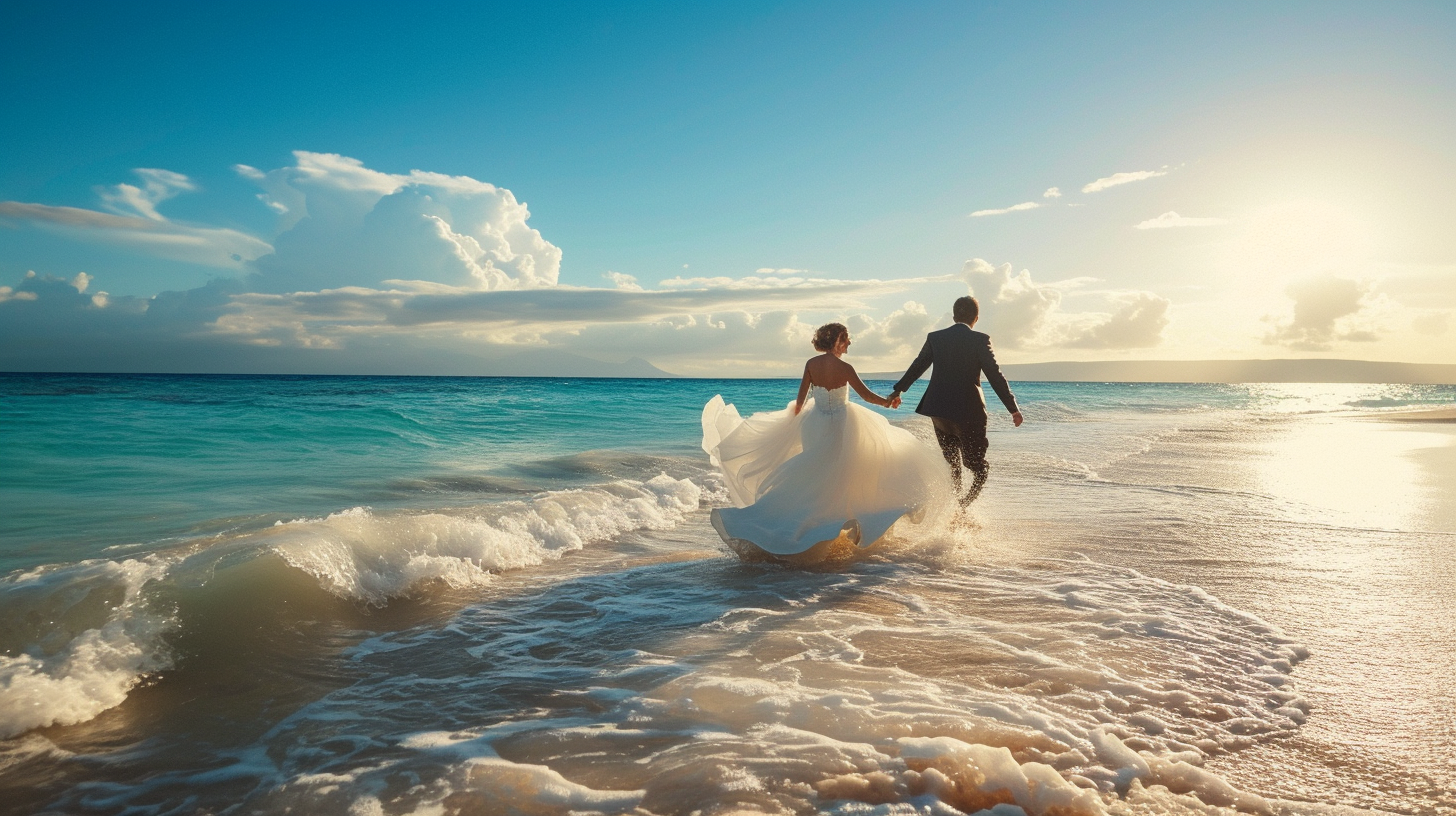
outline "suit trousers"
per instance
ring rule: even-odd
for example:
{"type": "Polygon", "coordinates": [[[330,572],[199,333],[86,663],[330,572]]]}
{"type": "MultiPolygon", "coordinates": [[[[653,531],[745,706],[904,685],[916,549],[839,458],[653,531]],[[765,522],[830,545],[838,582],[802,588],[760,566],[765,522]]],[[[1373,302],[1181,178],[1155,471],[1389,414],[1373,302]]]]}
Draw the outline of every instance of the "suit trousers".
{"type": "Polygon", "coordinates": [[[986,420],[959,422],[940,417],[931,417],[935,433],[944,457],[950,465],[954,485],[962,506],[968,505],[978,497],[989,476],[989,467],[986,456],[989,445],[986,420]],[[973,476],[970,488],[963,494],[963,470],[969,470],[973,476]]]}

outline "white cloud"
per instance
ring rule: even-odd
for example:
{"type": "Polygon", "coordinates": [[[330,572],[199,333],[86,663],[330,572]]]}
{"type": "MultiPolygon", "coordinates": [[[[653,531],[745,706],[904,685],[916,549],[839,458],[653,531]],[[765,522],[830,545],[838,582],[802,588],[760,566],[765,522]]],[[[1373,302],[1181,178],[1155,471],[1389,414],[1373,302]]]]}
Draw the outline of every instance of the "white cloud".
{"type": "Polygon", "coordinates": [[[963,264],[962,275],[970,289],[981,305],[979,328],[990,333],[998,344],[1013,348],[1036,346],[1044,342],[1042,338],[1051,316],[1061,302],[1062,294],[1056,288],[1035,283],[1027,269],[1013,275],[1011,264],[1007,263],[997,267],[981,259],[973,259],[963,264]]]}
{"type": "Polygon", "coordinates": [[[616,289],[631,291],[644,291],[635,276],[625,274],[612,271],[608,271],[602,276],[611,282],[616,289]]]}
{"type": "Polygon", "coordinates": [[[588,325],[574,331],[548,330],[536,335],[553,346],[584,355],[605,355],[610,357],[647,356],[656,364],[677,373],[706,377],[774,374],[793,376],[801,372],[804,360],[818,353],[810,345],[815,327],[831,320],[844,323],[850,330],[853,342],[847,359],[861,372],[905,367],[914,356],[934,322],[923,304],[910,300],[881,320],[864,312],[816,311],[812,320],[798,310],[724,310],[683,314],[643,322],[588,325]]]}
{"type": "Polygon", "coordinates": [[[1368,283],[1332,276],[1323,276],[1304,280],[1291,286],[1285,291],[1294,301],[1293,313],[1288,319],[1276,321],[1274,327],[1264,338],[1264,343],[1308,351],[1330,350],[1337,341],[1373,342],[1379,338],[1372,331],[1352,325],[1352,320],[1366,305],[1366,298],[1371,288],[1368,283]]]}
{"type": "Polygon", "coordinates": [[[0,363],[14,370],[252,371],[295,372],[489,373],[495,365],[528,347],[578,354],[591,360],[645,357],[678,373],[753,375],[793,372],[813,352],[808,342],[815,325],[836,315],[862,328],[856,335],[855,360],[863,365],[875,348],[903,357],[927,325],[923,306],[910,302],[881,321],[838,311],[847,293],[837,286],[832,294],[810,288],[756,291],[725,290],[641,291],[560,287],[542,289],[393,291],[352,288],[307,293],[278,294],[242,292],[238,281],[221,279],[192,291],[163,293],[152,298],[89,296],[77,288],[92,282],[32,276],[0,292],[0,363]],[[799,310],[806,303],[818,310],[823,319],[804,323],[799,310]]]}
{"type": "Polygon", "coordinates": [[[70,237],[130,247],[152,256],[223,268],[239,268],[242,263],[272,252],[273,246],[259,239],[232,229],[196,227],[139,216],[115,215],[87,209],[6,201],[0,201],[0,221],[9,220],[64,232],[70,237]]]}
{"type": "Polygon", "coordinates": [[[543,332],[542,339],[569,352],[618,358],[644,355],[668,371],[695,376],[734,376],[772,374],[792,375],[801,372],[804,360],[815,354],[810,341],[817,323],[804,322],[797,312],[788,310],[749,311],[744,309],[681,314],[643,322],[588,325],[573,331],[543,332]]]}
{"type": "Polygon", "coordinates": [[[1224,224],[1224,219],[1205,217],[1190,217],[1182,216],[1172,210],[1154,218],[1143,221],[1135,225],[1135,228],[1141,230],[1209,226],[1224,224]]]}
{"type": "Polygon", "coordinates": [[[1038,208],[1042,205],[1038,202],[1029,201],[1024,202],[1004,208],[996,209],[987,209],[975,211],[970,213],[970,217],[980,217],[1003,214],[1012,212],[1028,210],[1038,208]]]}
{"type": "Polygon", "coordinates": [[[1149,292],[1107,292],[1096,296],[1110,298],[1114,312],[1063,312],[1064,294],[1096,282],[1095,278],[1081,277],[1048,283],[1037,282],[1027,269],[1014,274],[1011,264],[993,265],[981,259],[973,259],[964,263],[962,275],[982,307],[977,328],[990,334],[997,345],[1015,349],[1076,348],[1118,349],[1151,347],[1160,343],[1167,320],[1168,300],[1149,292]]]}
{"type": "MultiPolygon", "coordinates": [[[[649,291],[632,275],[609,271],[610,289],[557,286],[560,252],[526,224],[529,214],[510,192],[477,180],[419,171],[397,175],[378,172],[344,156],[299,152],[294,165],[268,172],[240,165],[235,172],[263,188],[264,201],[282,213],[273,245],[232,231],[185,226],[143,213],[184,184],[180,177],[141,174],[153,187],[113,196],[108,204],[133,215],[11,202],[0,203],[1,218],[117,241],[148,242],[148,252],[200,260],[202,250],[235,249],[249,259],[242,280],[216,280],[197,289],[142,298],[94,292],[87,272],[68,280],[33,276],[0,291],[0,358],[16,368],[127,370],[397,371],[459,373],[522,346],[583,353],[664,356],[692,370],[706,359],[727,358],[742,372],[773,370],[786,360],[800,360],[813,327],[798,323],[799,310],[842,315],[870,298],[953,276],[883,280],[841,280],[787,268],[766,268],[739,278],[676,277],[649,291]]],[[[925,309],[912,301],[882,320],[854,315],[865,347],[899,352],[926,323],[925,309]]]]}
{"type": "Polygon", "coordinates": [[[924,304],[912,300],[907,302],[880,321],[867,314],[850,315],[843,320],[850,330],[853,341],[852,353],[867,358],[875,358],[893,355],[905,358],[903,362],[908,362],[924,341],[926,333],[933,327],[934,321],[924,304]]]}
{"type": "Polygon", "coordinates": [[[199,188],[186,176],[172,171],[152,168],[138,168],[133,171],[142,181],[142,187],[124,183],[97,189],[105,208],[121,215],[134,215],[156,221],[167,220],[156,211],[156,205],[184,191],[193,191],[199,188]]]}
{"type": "Polygon", "coordinates": [[[757,310],[790,307],[809,309],[835,309],[864,296],[902,288],[893,282],[832,281],[819,285],[764,288],[710,287],[646,290],[563,287],[488,291],[442,287],[411,291],[348,287],[311,292],[279,293],[240,293],[233,298],[255,325],[310,324],[390,331],[403,327],[443,324],[466,326],[493,325],[561,325],[576,327],[596,323],[624,323],[665,319],[678,315],[728,310],[757,310]]]}
{"type": "MultiPolygon", "coordinates": [[[[748,277],[734,278],[726,276],[685,278],[680,276],[662,280],[658,286],[668,290],[705,289],[747,291],[779,291],[798,290],[821,291],[826,294],[849,293],[860,295],[889,293],[899,291],[916,284],[954,280],[954,276],[933,276],[891,279],[861,279],[855,280],[812,277],[781,276],[777,274],[757,274],[748,277]]],[[[799,270],[774,270],[789,273],[799,272],[799,270]]]]}
{"type": "Polygon", "coordinates": [[[260,183],[269,199],[285,207],[287,229],[274,240],[275,253],[256,260],[253,287],[268,292],[316,291],[353,285],[376,286],[383,280],[416,279],[481,290],[550,287],[558,281],[561,251],[528,225],[529,210],[508,190],[471,178],[414,170],[407,174],[389,174],[369,169],[358,160],[338,155],[295,151],[295,165],[259,175],[253,168],[239,167],[239,173],[260,183]]]}
{"type": "Polygon", "coordinates": [[[1058,187],[1050,187],[1043,194],[1044,199],[1045,198],[1053,199],[1062,197],[1062,194],[1058,187]]]}
{"type": "Polygon", "coordinates": [[[176,224],[159,215],[158,204],[193,184],[181,174],[139,170],[140,184],[106,188],[104,203],[113,212],[0,201],[0,218],[92,239],[134,245],[150,254],[216,264],[222,251],[244,275],[183,292],[164,292],[151,298],[108,295],[87,272],[64,279],[31,275],[15,286],[0,288],[0,364],[17,369],[79,370],[478,373],[524,349],[597,358],[647,357],[681,373],[792,373],[812,351],[807,341],[817,323],[838,319],[852,327],[857,366],[903,366],[935,321],[928,307],[913,299],[886,311],[869,306],[876,299],[921,285],[966,280],[987,302],[987,321],[1002,343],[1043,346],[1065,341],[1073,324],[1090,338],[1099,320],[1143,325],[1138,314],[1070,315],[1057,312],[1063,295],[1092,281],[1082,278],[1046,283],[974,260],[963,274],[851,281],[801,269],[765,267],[737,277],[673,277],[647,289],[634,275],[608,270],[609,289],[558,285],[561,252],[527,224],[530,213],[509,191],[471,178],[418,171],[385,174],[343,155],[298,152],[292,165],[267,172],[239,164],[234,171],[261,188],[260,199],[279,215],[272,244],[231,230],[176,224]]]}
{"type": "Polygon", "coordinates": [[[14,288],[9,286],[0,286],[0,304],[10,300],[33,301],[38,299],[38,295],[32,291],[18,291],[14,288]]]}
{"type": "Polygon", "coordinates": [[[1083,186],[1082,193],[1094,193],[1112,187],[1166,175],[1166,169],[1151,171],[1119,172],[1107,177],[1100,178],[1083,186]]]}
{"type": "Polygon", "coordinates": [[[1161,343],[1163,330],[1168,324],[1169,300],[1148,292],[1136,292],[1121,296],[1121,304],[1117,310],[1103,320],[1074,333],[1060,345],[1073,348],[1113,349],[1149,348],[1161,343]]]}
{"type": "Polygon", "coordinates": [[[222,268],[239,268],[242,264],[273,251],[271,244],[233,229],[191,226],[170,221],[157,211],[157,205],[183,191],[198,190],[197,186],[185,175],[161,169],[139,168],[134,171],[143,183],[140,187],[125,183],[96,189],[107,212],[81,208],[8,201],[0,202],[0,221],[12,221],[65,233],[67,237],[125,246],[151,256],[222,268]]]}
{"type": "Polygon", "coordinates": [[[266,173],[256,168],[242,164],[236,164],[233,169],[241,176],[257,184],[265,191],[254,196],[270,209],[282,216],[277,226],[280,232],[290,229],[301,219],[307,215],[304,193],[289,183],[288,168],[281,169],[266,173]]]}

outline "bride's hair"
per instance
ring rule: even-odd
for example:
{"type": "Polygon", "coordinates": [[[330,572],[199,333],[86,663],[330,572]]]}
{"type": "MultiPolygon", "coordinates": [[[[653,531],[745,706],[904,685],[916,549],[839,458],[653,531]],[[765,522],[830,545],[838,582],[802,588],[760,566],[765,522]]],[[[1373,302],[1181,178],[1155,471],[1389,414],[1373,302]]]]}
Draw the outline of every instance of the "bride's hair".
{"type": "Polygon", "coordinates": [[[841,337],[848,334],[847,326],[836,322],[826,324],[818,328],[813,337],[812,344],[815,349],[822,352],[828,352],[835,346],[841,337]]]}

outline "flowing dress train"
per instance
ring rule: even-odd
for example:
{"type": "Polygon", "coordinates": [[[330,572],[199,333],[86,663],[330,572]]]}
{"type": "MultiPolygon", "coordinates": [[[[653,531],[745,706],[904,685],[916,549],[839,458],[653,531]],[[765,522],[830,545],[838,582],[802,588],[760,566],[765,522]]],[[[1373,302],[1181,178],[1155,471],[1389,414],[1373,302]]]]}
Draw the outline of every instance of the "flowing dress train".
{"type": "Polygon", "coordinates": [[[718,395],[708,402],[702,414],[703,448],[722,473],[733,506],[712,511],[714,527],[730,546],[748,544],[776,557],[796,556],[840,539],[865,548],[877,543],[898,520],[940,497],[951,495],[949,468],[938,452],[871,410],[849,402],[847,386],[831,390],[814,385],[802,411],[795,416],[791,406],[781,411],[758,413],[745,419],[718,395]]]}

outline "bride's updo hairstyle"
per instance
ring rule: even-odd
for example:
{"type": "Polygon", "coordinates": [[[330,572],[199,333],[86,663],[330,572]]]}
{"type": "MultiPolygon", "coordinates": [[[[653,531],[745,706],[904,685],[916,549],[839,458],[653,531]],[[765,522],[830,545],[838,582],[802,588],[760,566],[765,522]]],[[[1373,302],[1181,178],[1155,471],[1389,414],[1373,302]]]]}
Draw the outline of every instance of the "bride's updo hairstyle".
{"type": "Polygon", "coordinates": [[[848,335],[848,330],[845,325],[836,322],[826,324],[818,328],[813,337],[812,344],[815,349],[821,352],[830,352],[842,337],[848,335]]]}

